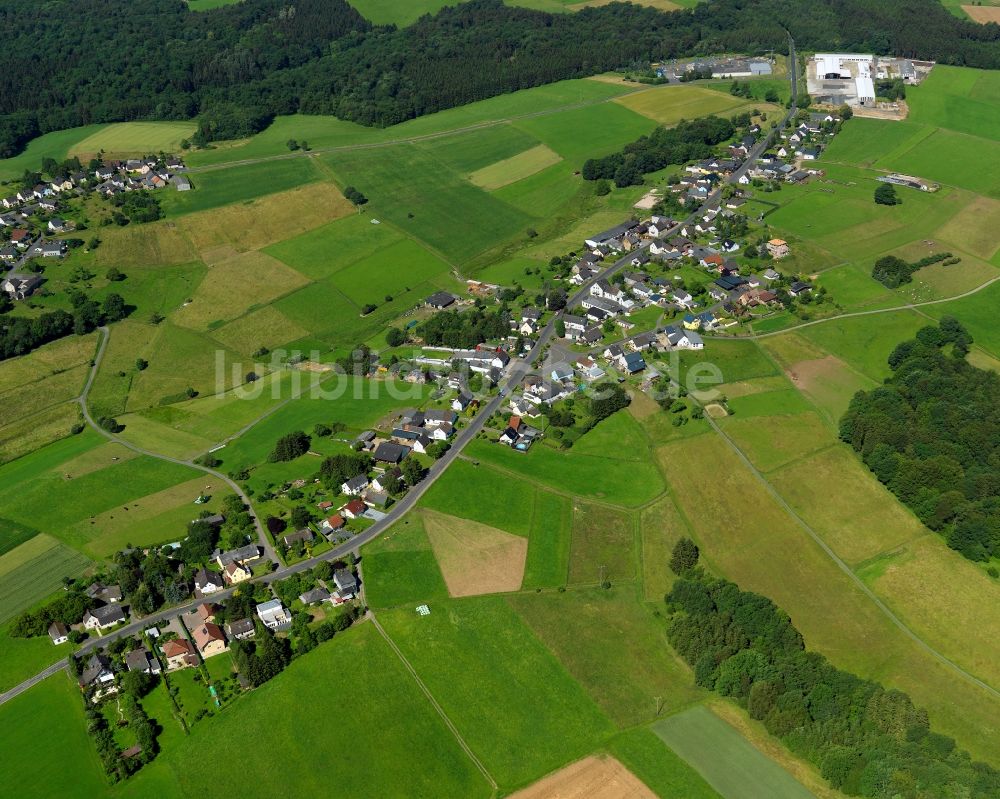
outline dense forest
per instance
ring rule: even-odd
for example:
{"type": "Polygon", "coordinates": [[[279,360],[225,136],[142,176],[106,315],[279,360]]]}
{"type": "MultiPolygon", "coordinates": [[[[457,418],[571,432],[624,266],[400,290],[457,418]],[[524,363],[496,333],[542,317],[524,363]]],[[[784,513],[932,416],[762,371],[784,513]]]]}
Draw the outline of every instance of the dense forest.
{"type": "Polygon", "coordinates": [[[931,797],[1000,797],[1000,773],[987,764],[972,761],[968,753],[957,748],[953,739],[931,730],[927,712],[914,706],[908,695],[833,667],[821,654],[806,651],[802,637],[786,615],[767,598],[742,590],[730,581],[709,579],[690,566],[698,559],[696,547],[691,558],[673,558],[689,568],[665,598],[673,616],[667,633],[671,643],[694,670],[696,683],[736,701],[795,753],[815,764],[834,788],[853,796],[923,799],[931,797]]]}
{"type": "Polygon", "coordinates": [[[712,53],[784,51],[787,27],[801,49],[866,50],[987,68],[1000,68],[1000,25],[980,25],[951,16],[936,0],[814,0],[720,0],[669,13],[629,4],[614,3],[569,14],[551,14],[503,5],[502,0],[473,0],[426,17],[406,29],[372,25],[343,0],[251,0],[193,13],[182,0],[48,0],[38,3],[0,0],[0,25],[5,33],[0,59],[0,156],[11,156],[38,134],[88,123],[142,119],[199,119],[199,141],[248,135],[265,127],[275,115],[293,113],[330,114],[369,125],[385,125],[506,92],[656,59],[712,53]]]}
{"type": "Polygon", "coordinates": [[[918,331],[915,338],[899,344],[888,358],[892,373],[883,386],[855,395],[840,424],[840,437],[853,446],[876,476],[930,528],[940,532],[951,546],[973,561],[986,561],[1000,554],[1000,375],[974,367],[964,359],[972,339],[958,321],[945,316],[937,327],[927,326],[918,331]]]}

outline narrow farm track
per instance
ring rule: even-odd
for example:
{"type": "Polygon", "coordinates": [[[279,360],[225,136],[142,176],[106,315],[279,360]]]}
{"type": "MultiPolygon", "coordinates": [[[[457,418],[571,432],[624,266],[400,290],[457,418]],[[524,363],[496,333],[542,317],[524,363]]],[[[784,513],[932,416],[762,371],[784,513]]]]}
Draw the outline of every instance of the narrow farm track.
{"type": "Polygon", "coordinates": [[[169,456],[145,449],[104,429],[93,419],[87,403],[87,399],[106,351],[107,345],[110,339],[110,330],[105,326],[100,326],[101,339],[95,359],[81,394],[76,399],[87,424],[103,436],[139,454],[201,471],[223,482],[233,490],[250,509],[250,514],[253,519],[258,538],[258,543],[263,549],[266,557],[275,563],[279,562],[277,555],[267,536],[259,519],[253,511],[249,498],[235,482],[222,473],[189,460],[169,456]]]}
{"type": "Polygon", "coordinates": [[[884,601],[839,557],[825,541],[790,505],[774,487],[763,473],[756,467],[742,450],[707,412],[704,417],[716,433],[721,437],[779,505],[809,536],[866,597],[898,628],[911,640],[935,659],[951,669],[963,679],[982,689],[995,698],[1000,699],[1000,690],[972,674],[931,645],[916,633],[886,605],[884,601]]]}
{"type": "Polygon", "coordinates": [[[369,612],[368,616],[371,622],[415,681],[418,687],[438,714],[461,748],[489,783],[495,796],[498,789],[497,782],[461,735],[459,731],[435,698],[409,661],[381,625],[373,613],[369,612]]]}
{"type": "Polygon", "coordinates": [[[763,339],[799,330],[805,328],[837,320],[910,310],[916,310],[920,308],[957,301],[977,294],[1000,280],[999,275],[972,289],[954,296],[925,301],[887,308],[845,313],[806,322],[780,330],[757,334],[753,333],[743,335],[727,336],[707,336],[708,338],[727,339],[763,339]]]}

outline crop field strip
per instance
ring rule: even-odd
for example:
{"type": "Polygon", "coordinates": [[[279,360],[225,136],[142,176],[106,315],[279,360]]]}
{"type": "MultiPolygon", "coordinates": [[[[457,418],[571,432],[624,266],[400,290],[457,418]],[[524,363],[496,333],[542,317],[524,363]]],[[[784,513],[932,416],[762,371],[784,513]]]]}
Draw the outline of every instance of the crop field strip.
{"type": "Polygon", "coordinates": [[[75,550],[46,535],[38,534],[0,557],[0,624],[5,623],[13,617],[61,588],[63,576],[77,577],[91,564],[87,558],[75,550]]]}

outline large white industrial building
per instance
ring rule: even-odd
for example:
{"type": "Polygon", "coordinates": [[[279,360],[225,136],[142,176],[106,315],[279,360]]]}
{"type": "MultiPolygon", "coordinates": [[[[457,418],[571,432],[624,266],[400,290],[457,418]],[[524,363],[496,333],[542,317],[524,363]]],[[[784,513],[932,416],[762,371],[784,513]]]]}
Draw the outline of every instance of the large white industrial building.
{"type": "Polygon", "coordinates": [[[835,104],[844,103],[851,105],[870,105],[875,103],[875,89],[873,77],[876,66],[875,57],[870,54],[818,53],[812,58],[807,71],[808,92],[817,99],[835,104]]]}

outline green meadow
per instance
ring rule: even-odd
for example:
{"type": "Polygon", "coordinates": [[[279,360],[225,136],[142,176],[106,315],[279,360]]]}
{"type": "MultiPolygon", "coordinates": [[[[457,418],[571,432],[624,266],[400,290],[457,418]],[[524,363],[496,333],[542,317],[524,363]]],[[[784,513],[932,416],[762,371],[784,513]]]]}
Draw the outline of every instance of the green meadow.
{"type": "Polygon", "coordinates": [[[622,467],[620,460],[607,454],[602,456],[575,453],[573,449],[563,452],[544,446],[537,446],[525,454],[492,442],[474,441],[465,449],[468,455],[503,470],[559,490],[568,485],[581,496],[617,503],[627,507],[635,507],[656,498],[664,489],[662,478],[654,465],[648,461],[640,460],[622,467]]]}
{"type": "Polygon", "coordinates": [[[179,192],[169,189],[160,193],[164,210],[169,216],[177,216],[206,210],[234,203],[243,202],[297,187],[318,180],[321,176],[311,158],[295,158],[246,165],[235,169],[227,169],[191,174],[192,190],[187,192],[179,192]]]}
{"type": "MultiPolygon", "coordinates": [[[[57,675],[0,708],[0,717],[9,743],[0,755],[0,779],[21,797],[75,796],[199,796],[225,782],[249,785],[260,795],[288,792],[303,796],[321,794],[332,782],[350,793],[385,796],[426,795],[461,798],[490,796],[490,787],[459,746],[393,652],[370,624],[336,637],[291,665],[281,676],[222,711],[194,723],[191,734],[182,740],[173,736],[172,746],[125,784],[113,787],[106,785],[93,744],[85,734],[82,703],[64,674],[57,675]],[[211,769],[188,767],[210,747],[240,748],[250,738],[267,741],[281,751],[283,767],[277,770],[269,758],[225,759],[211,769]],[[349,753],[326,757],[305,730],[324,730],[333,718],[351,729],[349,753]],[[40,763],[61,762],[62,768],[26,768],[25,750],[40,763]],[[324,767],[315,768],[319,757],[324,767]]],[[[173,718],[157,719],[163,725],[174,724],[173,718]]]]}
{"type": "Polygon", "coordinates": [[[460,459],[444,473],[425,494],[421,501],[424,506],[442,513],[472,520],[522,536],[530,533],[536,490],[532,482],[514,477],[500,475],[494,470],[460,459]]]}
{"type": "Polygon", "coordinates": [[[752,796],[766,796],[778,799],[810,799],[813,795],[783,768],[756,749],[733,728],[705,707],[698,707],[664,719],[653,725],[653,730],[679,755],[700,773],[705,780],[726,799],[739,799],[752,796]]]}
{"type": "Polygon", "coordinates": [[[638,728],[624,732],[607,744],[608,751],[627,767],[660,797],[684,797],[688,799],[719,799],[719,795],[704,779],[699,773],[673,752],[660,737],[647,728],[638,728]]]}
{"type": "Polygon", "coordinates": [[[480,759],[504,789],[513,789],[594,750],[613,730],[613,725],[556,659],[539,641],[505,601],[498,597],[430,602],[430,616],[420,616],[410,607],[379,614],[383,625],[480,759]]]}
{"type": "Polygon", "coordinates": [[[415,605],[448,597],[448,592],[425,530],[420,513],[410,513],[364,549],[362,565],[365,582],[365,597],[371,607],[380,609],[403,605],[415,605]]]}
{"type": "Polygon", "coordinates": [[[219,144],[214,149],[191,153],[188,159],[192,167],[286,154],[288,139],[305,140],[314,151],[350,147],[355,145],[390,144],[421,137],[436,137],[473,126],[504,124],[512,118],[533,114],[559,113],[560,109],[584,103],[603,103],[634,89],[627,86],[583,79],[562,81],[498,96],[417,118],[383,129],[373,129],[327,116],[296,115],[277,118],[271,126],[252,138],[236,142],[219,144]]]}

